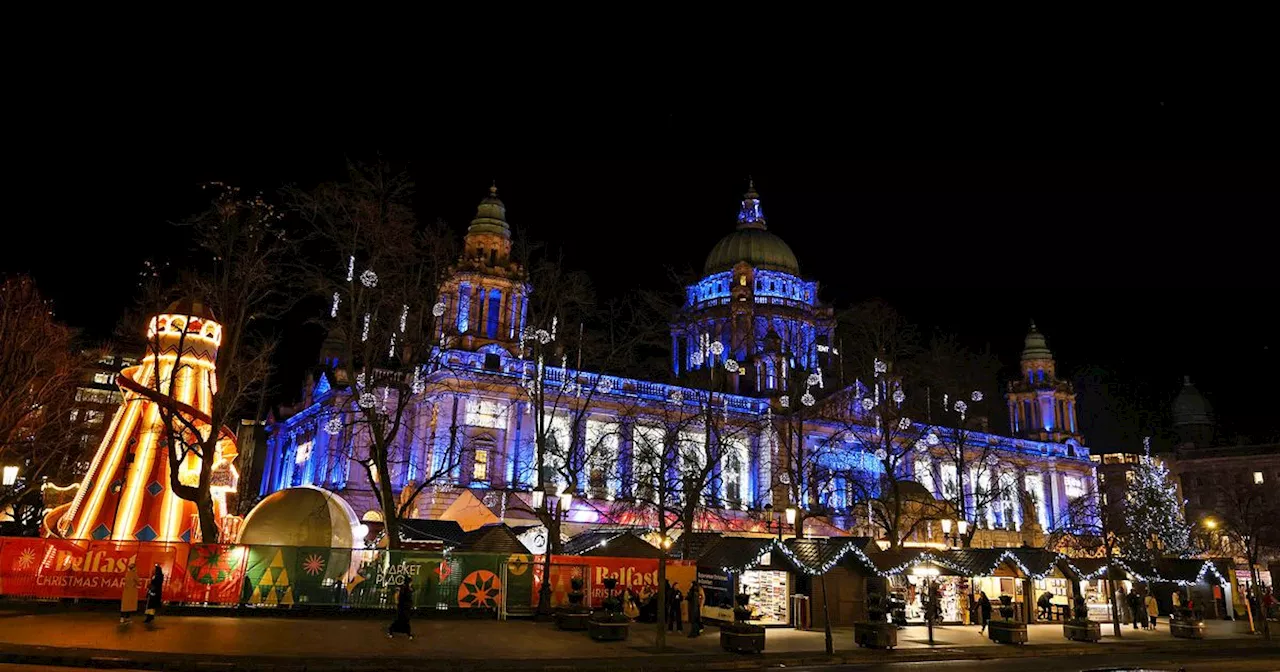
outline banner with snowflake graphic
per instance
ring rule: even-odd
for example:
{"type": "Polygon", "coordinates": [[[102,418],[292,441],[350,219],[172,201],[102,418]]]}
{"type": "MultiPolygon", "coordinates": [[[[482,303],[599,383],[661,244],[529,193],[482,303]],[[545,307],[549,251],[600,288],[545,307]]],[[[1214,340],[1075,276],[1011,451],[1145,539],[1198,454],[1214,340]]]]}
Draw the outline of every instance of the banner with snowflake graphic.
{"type": "Polygon", "coordinates": [[[237,604],[240,600],[248,550],[246,546],[220,544],[194,544],[188,550],[185,574],[182,583],[182,601],[217,604],[237,604]]]}
{"type": "Polygon", "coordinates": [[[297,570],[294,576],[294,597],[300,604],[335,605],[345,604],[345,583],[344,578],[351,560],[352,551],[348,549],[336,549],[325,547],[300,547],[296,553],[297,570]]]}

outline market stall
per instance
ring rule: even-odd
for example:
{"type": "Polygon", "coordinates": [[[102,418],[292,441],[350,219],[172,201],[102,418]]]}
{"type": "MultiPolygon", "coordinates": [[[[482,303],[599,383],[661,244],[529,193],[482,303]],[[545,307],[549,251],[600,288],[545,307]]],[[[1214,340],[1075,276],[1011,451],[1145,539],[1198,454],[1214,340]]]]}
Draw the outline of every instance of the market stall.
{"type": "Polygon", "coordinates": [[[725,537],[707,548],[697,560],[699,577],[704,589],[703,617],[707,619],[724,620],[732,618],[732,601],[737,593],[745,593],[750,597],[751,623],[767,626],[785,626],[793,623],[791,599],[795,589],[798,568],[774,538],[725,537]]]}

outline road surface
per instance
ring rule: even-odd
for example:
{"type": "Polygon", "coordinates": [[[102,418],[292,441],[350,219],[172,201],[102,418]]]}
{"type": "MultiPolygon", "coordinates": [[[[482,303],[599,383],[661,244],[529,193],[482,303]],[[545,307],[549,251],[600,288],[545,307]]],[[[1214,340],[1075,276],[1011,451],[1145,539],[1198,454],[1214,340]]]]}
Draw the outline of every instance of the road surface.
{"type": "Polygon", "coordinates": [[[1037,672],[1117,672],[1132,670],[1147,672],[1179,671],[1188,672],[1280,672],[1280,648],[1269,650],[1240,651],[1228,656],[1213,651],[1195,652],[1200,654],[1180,657],[1167,654],[1116,654],[1112,655],[1043,657],[999,660],[971,660],[883,663],[818,667],[788,667],[784,672],[992,672],[996,670],[1033,670],[1037,672]]]}

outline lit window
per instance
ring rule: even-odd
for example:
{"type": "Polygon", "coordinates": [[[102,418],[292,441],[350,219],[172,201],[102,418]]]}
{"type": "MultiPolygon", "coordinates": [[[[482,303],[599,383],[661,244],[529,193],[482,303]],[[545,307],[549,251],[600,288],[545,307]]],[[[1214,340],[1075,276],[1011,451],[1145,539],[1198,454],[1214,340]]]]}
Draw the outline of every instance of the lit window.
{"type": "Polygon", "coordinates": [[[489,450],[476,449],[474,457],[473,472],[473,481],[482,481],[487,480],[487,471],[489,450]]]}
{"type": "Polygon", "coordinates": [[[102,422],[104,415],[101,411],[91,410],[87,410],[85,417],[85,422],[92,424],[96,424],[102,422]]]}
{"type": "Polygon", "coordinates": [[[472,398],[468,398],[466,405],[466,424],[471,426],[501,429],[505,428],[507,423],[507,409],[501,402],[493,400],[472,398]]]}
{"type": "Polygon", "coordinates": [[[1264,484],[1264,476],[1262,471],[1258,471],[1253,473],[1253,480],[1254,484],[1259,485],[1264,484]]]}
{"type": "Polygon", "coordinates": [[[106,372],[99,372],[94,374],[93,379],[95,384],[109,384],[112,382],[113,374],[106,372]]]}

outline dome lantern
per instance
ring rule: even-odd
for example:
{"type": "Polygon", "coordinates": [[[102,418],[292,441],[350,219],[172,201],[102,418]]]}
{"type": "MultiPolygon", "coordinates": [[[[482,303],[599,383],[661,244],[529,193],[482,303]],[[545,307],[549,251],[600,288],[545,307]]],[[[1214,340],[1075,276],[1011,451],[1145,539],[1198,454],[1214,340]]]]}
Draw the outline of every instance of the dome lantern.
{"type": "Polygon", "coordinates": [[[739,262],[745,262],[754,268],[783,272],[800,276],[799,264],[791,248],[779,237],[768,231],[759,196],[752,181],[743,197],[737,219],[737,229],[718,241],[704,263],[704,273],[708,275],[730,270],[739,262]]]}

